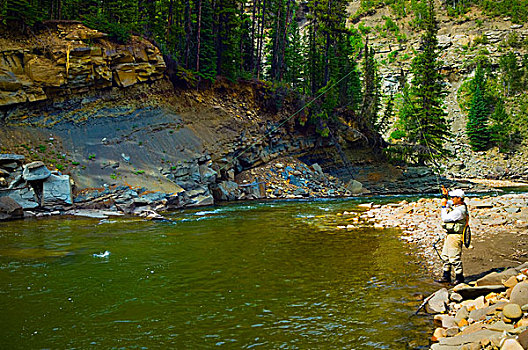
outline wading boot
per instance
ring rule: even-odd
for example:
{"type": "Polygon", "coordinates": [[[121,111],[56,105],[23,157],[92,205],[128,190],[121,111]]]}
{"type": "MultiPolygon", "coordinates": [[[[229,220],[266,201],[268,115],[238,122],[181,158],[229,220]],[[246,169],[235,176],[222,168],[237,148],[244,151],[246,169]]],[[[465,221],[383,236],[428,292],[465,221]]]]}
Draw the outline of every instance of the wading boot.
{"type": "Polygon", "coordinates": [[[455,282],[455,286],[456,285],[463,283],[464,283],[464,277],[462,273],[458,274],[456,274],[455,282]]]}
{"type": "Polygon", "coordinates": [[[444,270],[443,275],[440,279],[436,280],[435,281],[435,282],[440,283],[450,283],[451,281],[451,275],[450,271],[445,271],[444,270]]]}

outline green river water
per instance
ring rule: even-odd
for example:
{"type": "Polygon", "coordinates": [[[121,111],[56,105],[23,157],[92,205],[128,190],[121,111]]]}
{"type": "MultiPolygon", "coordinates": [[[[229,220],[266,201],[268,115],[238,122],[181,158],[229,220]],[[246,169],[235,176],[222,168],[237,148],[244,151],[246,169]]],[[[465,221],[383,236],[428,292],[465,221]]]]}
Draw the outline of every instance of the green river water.
{"type": "Polygon", "coordinates": [[[367,228],[350,231],[334,230],[348,218],[334,215],[345,210],[357,210],[357,202],[350,200],[322,200],[249,203],[175,212],[169,215],[173,222],[151,222],[133,218],[103,219],[53,218],[0,223],[0,302],[1,308],[0,349],[157,349],[161,348],[188,349],[213,348],[242,349],[401,349],[426,348],[432,325],[426,317],[411,317],[418,304],[412,294],[433,292],[438,286],[431,284],[431,278],[409,253],[409,248],[398,239],[398,231],[367,228]],[[105,258],[93,255],[110,252],[105,258]]]}

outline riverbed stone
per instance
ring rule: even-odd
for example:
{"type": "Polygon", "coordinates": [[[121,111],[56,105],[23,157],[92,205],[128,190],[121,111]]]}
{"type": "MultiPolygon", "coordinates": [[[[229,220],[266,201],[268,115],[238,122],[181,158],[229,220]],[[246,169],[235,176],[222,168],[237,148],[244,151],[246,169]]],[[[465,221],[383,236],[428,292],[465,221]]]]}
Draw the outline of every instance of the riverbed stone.
{"type": "Polygon", "coordinates": [[[442,288],[433,294],[430,300],[426,303],[425,308],[426,312],[433,314],[442,313],[446,312],[446,305],[448,301],[449,295],[447,288],[442,288]]]}
{"type": "Polygon", "coordinates": [[[473,287],[466,285],[460,285],[456,286],[453,290],[462,296],[464,300],[478,298],[476,297],[487,295],[491,293],[498,293],[502,292],[506,290],[505,286],[501,284],[495,285],[488,285],[473,287]]]}
{"type": "Polygon", "coordinates": [[[51,175],[51,171],[46,167],[44,163],[40,161],[37,161],[24,165],[23,176],[24,181],[41,181],[47,179],[51,175]]]}
{"type": "Polygon", "coordinates": [[[469,312],[466,306],[462,306],[457,312],[455,316],[455,321],[458,324],[463,320],[468,318],[469,314],[469,312]]]}
{"type": "Polygon", "coordinates": [[[525,330],[518,335],[518,340],[520,344],[524,349],[528,349],[528,330],[525,330]]]}
{"type": "Polygon", "coordinates": [[[504,306],[503,310],[503,314],[506,318],[514,320],[519,319],[521,318],[523,314],[521,309],[519,305],[517,304],[512,303],[505,306],[504,306]]]}
{"type": "MultiPolygon", "coordinates": [[[[491,339],[489,338],[502,334],[499,332],[486,329],[484,329],[468,334],[461,334],[454,337],[442,338],[439,342],[440,345],[447,346],[454,346],[460,348],[465,345],[472,344],[472,343],[479,344],[481,340],[486,339],[491,339]]],[[[445,349],[441,347],[436,348],[437,349],[445,349]]]]}
{"type": "Polygon", "coordinates": [[[511,338],[505,340],[500,349],[503,350],[524,350],[524,349],[519,343],[516,339],[511,338]]]}
{"type": "Polygon", "coordinates": [[[528,282],[523,281],[514,286],[511,292],[510,299],[511,302],[518,305],[523,305],[528,304],[528,282]]]}
{"type": "Polygon", "coordinates": [[[23,218],[24,216],[23,208],[13,199],[9,197],[5,196],[0,198],[0,221],[7,220],[23,218]]]}

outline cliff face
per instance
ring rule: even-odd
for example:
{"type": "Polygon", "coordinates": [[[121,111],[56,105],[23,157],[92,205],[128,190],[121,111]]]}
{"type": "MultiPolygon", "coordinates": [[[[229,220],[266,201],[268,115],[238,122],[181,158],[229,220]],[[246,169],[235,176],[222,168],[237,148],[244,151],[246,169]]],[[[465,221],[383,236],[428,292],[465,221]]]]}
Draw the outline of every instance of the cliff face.
{"type": "Polygon", "coordinates": [[[23,103],[48,100],[58,96],[65,96],[82,93],[92,90],[105,89],[113,86],[126,87],[140,83],[157,81],[162,78],[165,70],[165,64],[162,56],[156,47],[143,39],[133,36],[130,45],[119,45],[107,40],[106,35],[76,23],[52,23],[30,38],[0,38],[0,107],[23,103]]]}
{"type": "MultiPolygon", "coordinates": [[[[467,119],[468,98],[463,87],[464,83],[472,78],[478,59],[485,59],[489,61],[492,74],[500,74],[499,61],[506,53],[513,52],[520,62],[522,57],[528,53],[528,47],[525,43],[528,39],[528,29],[525,24],[516,24],[508,17],[488,17],[476,7],[464,15],[457,17],[446,16],[445,1],[435,1],[438,24],[438,37],[442,70],[448,92],[445,107],[451,127],[452,136],[445,147],[453,152],[453,157],[447,160],[444,165],[445,173],[455,177],[528,179],[528,168],[525,161],[528,154],[528,145],[526,140],[515,151],[508,154],[501,154],[495,149],[485,152],[471,152],[465,130],[467,119]],[[467,104],[461,107],[461,101],[467,104]]],[[[380,64],[379,68],[382,86],[385,96],[398,93],[401,87],[399,81],[401,71],[408,73],[415,52],[420,50],[421,42],[421,32],[410,24],[414,18],[412,14],[404,18],[397,18],[389,6],[380,6],[361,17],[360,21],[352,25],[356,27],[371,28],[368,33],[369,41],[376,51],[376,58],[380,64]],[[387,18],[391,18],[398,28],[398,32],[386,30],[387,18]]],[[[528,117],[519,107],[522,96],[512,96],[509,105],[509,112],[515,119],[528,117]]],[[[360,1],[350,2],[349,11],[354,14],[359,7],[360,1]]]]}

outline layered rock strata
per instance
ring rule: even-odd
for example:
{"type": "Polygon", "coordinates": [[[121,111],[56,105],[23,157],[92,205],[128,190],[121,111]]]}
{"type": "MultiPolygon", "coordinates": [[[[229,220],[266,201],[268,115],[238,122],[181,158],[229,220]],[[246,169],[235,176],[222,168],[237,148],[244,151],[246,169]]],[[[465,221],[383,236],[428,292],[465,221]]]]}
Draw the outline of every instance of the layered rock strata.
{"type": "Polygon", "coordinates": [[[0,47],[0,107],[45,100],[58,96],[80,93],[93,89],[105,89],[113,86],[126,87],[139,83],[155,81],[163,77],[166,67],[162,56],[158,48],[142,38],[132,36],[130,44],[120,45],[108,40],[106,34],[90,29],[79,23],[47,23],[47,29],[40,32],[31,40],[23,45],[5,40],[0,47]]]}

